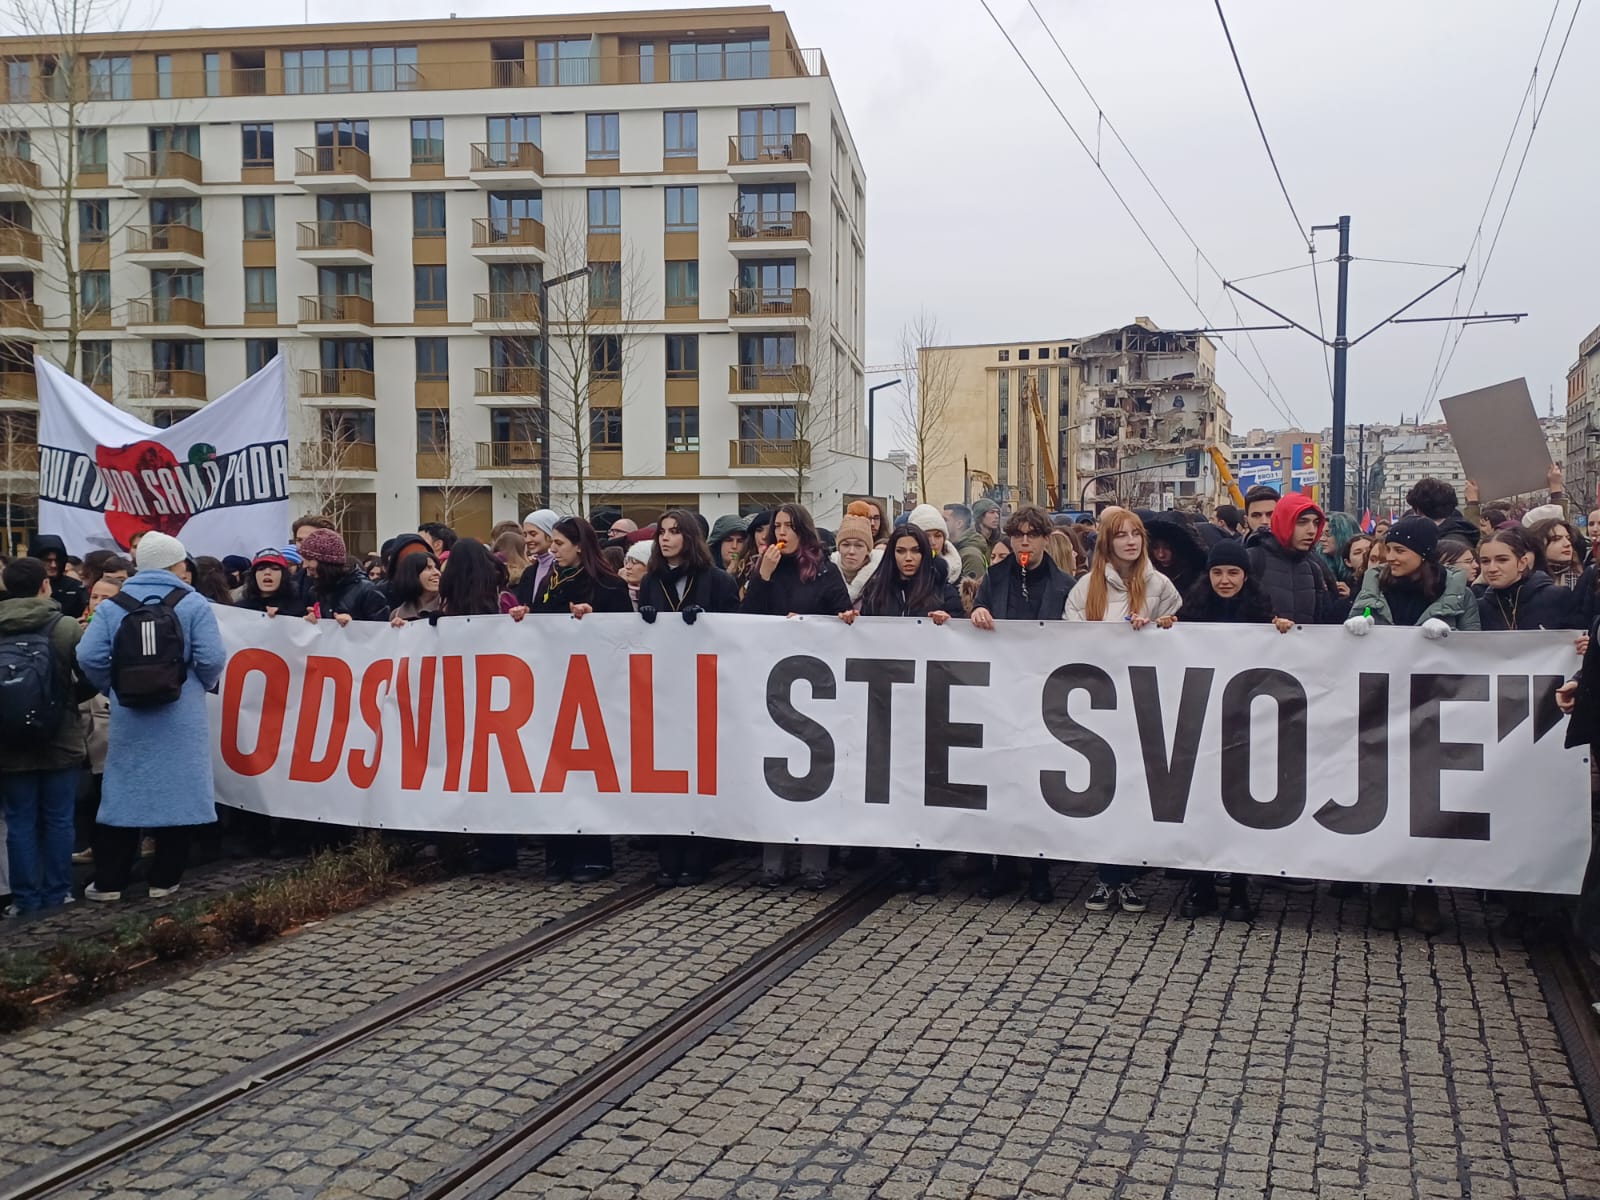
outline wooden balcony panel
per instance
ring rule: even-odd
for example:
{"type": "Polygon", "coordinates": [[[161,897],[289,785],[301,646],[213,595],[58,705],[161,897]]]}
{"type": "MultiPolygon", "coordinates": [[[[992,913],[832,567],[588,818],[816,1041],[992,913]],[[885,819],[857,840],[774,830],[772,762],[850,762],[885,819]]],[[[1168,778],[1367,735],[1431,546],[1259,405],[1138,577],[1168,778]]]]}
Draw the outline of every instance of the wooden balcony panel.
{"type": "Polygon", "coordinates": [[[129,376],[129,396],[137,400],[176,399],[191,399],[203,401],[207,399],[206,380],[203,373],[184,369],[159,369],[144,371],[130,371],[129,376]]]}
{"type": "Polygon", "coordinates": [[[544,175],[544,162],[542,149],[535,144],[523,142],[504,144],[476,143],[471,145],[471,172],[517,172],[544,175]]]}
{"type": "Polygon", "coordinates": [[[811,310],[809,290],[805,288],[771,289],[749,288],[730,289],[730,317],[761,317],[766,316],[799,317],[809,316],[811,310]]]}
{"type": "Polygon", "coordinates": [[[129,226],[128,231],[128,252],[132,254],[155,253],[161,252],[185,254],[200,258],[204,258],[204,239],[202,231],[183,224],[164,224],[149,226],[129,226]]]}
{"type": "Polygon", "coordinates": [[[371,178],[371,160],[368,151],[349,145],[321,146],[296,149],[296,175],[313,177],[320,176],[355,176],[369,182],[371,178]]]}
{"type": "Polygon", "coordinates": [[[538,396],[540,392],[540,372],[535,366],[475,368],[475,394],[485,396],[538,396]]]}
{"type": "Polygon", "coordinates": [[[472,223],[472,244],[474,248],[481,248],[502,246],[513,249],[521,247],[544,250],[546,246],[546,231],[543,223],[532,218],[520,217],[503,217],[499,218],[475,218],[472,223]]]}
{"type": "Polygon", "coordinates": [[[36,438],[32,440],[27,440],[20,436],[9,440],[0,440],[0,472],[14,472],[37,473],[39,466],[39,449],[36,438]]]}
{"type": "Polygon", "coordinates": [[[372,228],[367,224],[350,220],[318,220],[297,223],[297,246],[300,251],[331,250],[346,250],[358,252],[368,255],[372,255],[372,228]]]}
{"type": "Polygon", "coordinates": [[[180,296],[159,296],[153,295],[130,300],[128,304],[128,325],[133,326],[169,326],[199,328],[205,328],[205,311],[203,302],[180,296]]]}
{"type": "Polygon", "coordinates": [[[320,368],[300,370],[300,393],[303,397],[322,398],[340,398],[344,397],[374,399],[376,395],[374,373],[368,370],[351,368],[320,368]]]}
{"type": "Polygon", "coordinates": [[[371,471],[376,470],[376,444],[362,442],[318,440],[301,444],[301,464],[314,464],[315,469],[352,470],[371,471]]]}
{"type": "Polygon", "coordinates": [[[521,469],[541,466],[541,448],[538,443],[525,441],[505,442],[480,442],[476,444],[476,465],[479,470],[521,469]]]}
{"type": "Polygon", "coordinates": [[[360,296],[300,296],[300,324],[335,324],[372,325],[374,321],[373,301],[369,298],[360,296]]]}
{"type": "Polygon", "coordinates": [[[8,223],[0,223],[0,257],[19,258],[35,261],[42,261],[42,240],[39,234],[30,229],[8,223]]]}
{"type": "Polygon", "coordinates": [[[0,371],[0,399],[12,400],[19,399],[37,400],[37,377],[31,371],[0,371]]]}
{"type": "Polygon", "coordinates": [[[31,330],[40,330],[43,326],[42,310],[39,305],[29,300],[14,297],[0,299],[0,327],[31,330]]]}
{"type": "Polygon", "coordinates": [[[732,439],[729,444],[729,468],[805,469],[810,467],[811,449],[809,441],[789,439],[732,439]]]}
{"type": "Polygon", "coordinates": [[[475,294],[474,299],[474,321],[481,323],[500,323],[537,325],[539,321],[539,306],[537,294],[529,292],[506,292],[499,293],[475,294]]]}
{"type": "Polygon", "coordinates": [[[752,166],[800,163],[809,164],[811,160],[811,148],[808,135],[803,133],[785,134],[758,134],[733,135],[729,139],[729,166],[752,166]]]}
{"type": "Polygon", "coordinates": [[[126,154],[124,180],[129,183],[153,183],[165,180],[180,180],[197,185],[204,183],[201,159],[185,151],[168,149],[126,154]]]}
{"type": "Polygon", "coordinates": [[[41,187],[40,169],[37,163],[13,154],[0,154],[0,183],[16,187],[36,189],[41,187]]]}
{"type": "Polygon", "coordinates": [[[810,368],[797,364],[775,364],[771,365],[735,365],[730,367],[729,392],[740,393],[795,394],[810,392],[810,368]]]}
{"type": "Polygon", "coordinates": [[[767,240],[796,240],[809,241],[811,237],[811,221],[808,211],[799,210],[788,212],[732,212],[729,217],[729,240],[735,242],[751,242],[767,240]]]}

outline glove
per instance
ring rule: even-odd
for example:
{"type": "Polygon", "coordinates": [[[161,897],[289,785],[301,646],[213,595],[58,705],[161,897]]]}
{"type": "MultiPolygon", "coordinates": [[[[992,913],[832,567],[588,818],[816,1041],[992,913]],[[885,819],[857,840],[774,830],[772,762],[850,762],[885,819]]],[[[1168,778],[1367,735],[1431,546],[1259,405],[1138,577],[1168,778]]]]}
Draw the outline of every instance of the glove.
{"type": "Polygon", "coordinates": [[[682,616],[686,625],[694,625],[697,619],[704,611],[703,607],[696,605],[692,605],[685,607],[682,611],[682,616]]]}
{"type": "Polygon", "coordinates": [[[657,618],[658,610],[654,607],[646,605],[640,607],[638,611],[640,615],[646,623],[653,624],[657,618]]]}
{"type": "Polygon", "coordinates": [[[1359,614],[1348,619],[1344,623],[1344,628],[1346,632],[1355,636],[1365,636],[1375,623],[1372,617],[1359,614]]]}
{"type": "Polygon", "coordinates": [[[1438,640],[1446,637],[1450,631],[1448,624],[1437,618],[1431,618],[1422,624],[1421,629],[1423,636],[1430,640],[1438,640]]]}

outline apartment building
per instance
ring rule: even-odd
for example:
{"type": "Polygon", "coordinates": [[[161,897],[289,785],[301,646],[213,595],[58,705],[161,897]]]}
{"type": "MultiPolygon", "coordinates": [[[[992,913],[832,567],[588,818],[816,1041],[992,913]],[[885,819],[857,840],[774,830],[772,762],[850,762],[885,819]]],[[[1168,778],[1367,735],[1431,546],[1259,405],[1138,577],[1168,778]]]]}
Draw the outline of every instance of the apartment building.
{"type": "Polygon", "coordinates": [[[1565,480],[1572,495],[1582,497],[1581,505],[1585,507],[1597,503],[1597,494],[1600,490],[1600,328],[1595,328],[1580,342],[1578,360],[1568,369],[1565,417],[1564,460],[1565,480]]]}
{"type": "Polygon", "coordinates": [[[1232,425],[1224,393],[1215,380],[1215,345],[1203,336],[1163,331],[1143,316],[1128,325],[1086,337],[924,348],[920,353],[926,378],[929,356],[945,356],[944,367],[952,381],[943,420],[952,432],[942,461],[922,466],[923,494],[936,504],[988,494],[1006,504],[1049,503],[1053,493],[1063,507],[1120,503],[1153,507],[1210,505],[1219,501],[1222,489],[1204,452],[1210,445],[1229,446],[1232,425]]]}
{"type": "Polygon", "coordinates": [[[180,420],[282,351],[292,369],[291,438],[299,503],[336,512],[357,549],[432,518],[478,535],[550,497],[557,508],[612,506],[645,520],[678,503],[712,514],[798,497],[822,505],[859,489],[864,476],[864,173],[820,50],[798,47],[784,14],[763,6],[637,13],[143,32],[78,38],[0,38],[5,90],[0,123],[0,405],[13,475],[26,471],[36,347],[157,426],[180,420]]]}

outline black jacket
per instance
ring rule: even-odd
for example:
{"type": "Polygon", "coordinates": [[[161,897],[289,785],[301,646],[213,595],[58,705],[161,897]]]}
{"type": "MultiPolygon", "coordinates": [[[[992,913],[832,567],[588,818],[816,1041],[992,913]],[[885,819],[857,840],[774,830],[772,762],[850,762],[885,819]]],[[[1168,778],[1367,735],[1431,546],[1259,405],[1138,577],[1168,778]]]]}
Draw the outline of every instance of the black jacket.
{"type": "Polygon", "coordinates": [[[562,576],[557,569],[546,580],[546,586],[533,595],[528,606],[532,612],[546,614],[570,614],[570,606],[577,604],[588,604],[597,612],[632,612],[632,606],[627,585],[618,577],[596,584],[588,574],[580,569],[572,574],[562,576]]]}
{"type": "Polygon", "coordinates": [[[1272,605],[1259,585],[1249,577],[1240,592],[1230,599],[1225,599],[1217,595],[1207,578],[1203,578],[1194,585],[1186,596],[1178,615],[1181,623],[1270,623],[1273,619],[1272,605]]]}
{"type": "MultiPolygon", "coordinates": [[[[1027,614],[1010,612],[1010,596],[1013,580],[1021,569],[1018,559],[1014,555],[990,568],[978,588],[973,607],[987,609],[995,620],[1031,619],[1027,614]]],[[[1046,555],[1040,563],[1046,574],[1045,588],[1039,616],[1041,620],[1064,620],[1067,599],[1076,581],[1073,576],[1063,571],[1046,555]]]]}
{"type": "MultiPolygon", "coordinates": [[[[367,578],[364,572],[357,568],[344,570],[328,587],[316,587],[311,594],[311,602],[319,606],[319,615],[324,618],[345,614],[358,621],[388,621],[391,609],[390,603],[384,592],[367,578]]],[[[319,569],[326,570],[329,564],[319,564],[319,569]]]]}
{"type": "Polygon", "coordinates": [[[305,617],[308,608],[293,579],[286,577],[284,585],[279,594],[269,597],[252,596],[247,590],[235,604],[235,607],[264,613],[269,607],[277,609],[278,615],[288,617],[305,617]]]}
{"type": "Polygon", "coordinates": [[[1172,551],[1172,560],[1169,567],[1156,567],[1173,582],[1180,594],[1187,596],[1196,583],[1205,575],[1208,548],[1202,545],[1199,536],[1177,518],[1151,512],[1147,517],[1142,510],[1139,514],[1145,523],[1149,543],[1152,548],[1158,543],[1167,545],[1172,551]]]}
{"type": "Polygon", "coordinates": [[[801,580],[796,554],[781,557],[770,581],[761,579],[759,565],[752,569],[740,612],[764,615],[836,615],[854,607],[844,580],[838,568],[824,556],[810,581],[801,580]]]}
{"type": "Polygon", "coordinates": [[[1481,624],[1484,631],[1494,631],[1584,628],[1574,593],[1555,584],[1545,572],[1536,570],[1518,584],[1501,591],[1486,589],[1478,600],[1481,624]]]}
{"type": "Polygon", "coordinates": [[[1259,580],[1272,605],[1274,617],[1286,617],[1300,624],[1333,624],[1342,622],[1349,612],[1349,602],[1342,600],[1332,586],[1325,567],[1316,561],[1314,553],[1294,551],[1285,547],[1266,529],[1255,533],[1247,543],[1251,560],[1251,575],[1259,580]]]}
{"type": "Polygon", "coordinates": [[[893,603],[888,606],[873,606],[869,601],[873,588],[870,582],[860,596],[860,611],[863,616],[912,617],[927,617],[932,611],[941,611],[956,617],[961,616],[964,610],[959,590],[949,580],[949,565],[941,559],[935,561],[935,569],[943,572],[944,579],[936,588],[930,601],[915,607],[905,607],[906,589],[896,589],[892,596],[893,603]]]}
{"type": "Polygon", "coordinates": [[[662,613],[681,610],[686,607],[697,606],[709,613],[730,613],[739,611],[740,605],[737,583],[729,573],[714,567],[691,577],[687,587],[680,600],[674,587],[669,594],[669,583],[665,574],[649,572],[639,585],[637,603],[640,608],[651,607],[662,613]]]}
{"type": "Polygon", "coordinates": [[[1470,546],[1477,547],[1481,539],[1481,531],[1475,522],[1467,520],[1458,509],[1438,523],[1439,538],[1451,537],[1464,541],[1470,546]]]}
{"type": "Polygon", "coordinates": [[[47,553],[55,552],[59,574],[49,578],[50,596],[56,601],[65,616],[77,621],[87,609],[88,599],[87,590],[79,580],[73,578],[66,573],[67,552],[64,542],[58,535],[35,535],[29,545],[28,556],[42,561],[47,553]]]}

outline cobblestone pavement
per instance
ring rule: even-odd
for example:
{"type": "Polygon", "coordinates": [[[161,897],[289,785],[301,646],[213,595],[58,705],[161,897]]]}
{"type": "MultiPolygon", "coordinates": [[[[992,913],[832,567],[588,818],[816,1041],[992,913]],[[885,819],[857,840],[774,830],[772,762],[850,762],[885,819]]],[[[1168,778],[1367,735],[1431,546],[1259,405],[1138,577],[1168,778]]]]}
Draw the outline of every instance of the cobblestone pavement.
{"type": "Polygon", "coordinates": [[[446,1004],[391,1026],[316,1067],[202,1120],[157,1145],[119,1161],[94,1181],[94,1193],[107,1197],[318,1196],[398,1197],[502,1131],[558,1088],[661,1020],[785,931],[805,923],[838,894],[761,890],[749,870],[715,888],[670,890],[590,931],[581,942],[563,945],[446,1004]]]}
{"type": "MultiPolygon", "coordinates": [[[[544,886],[529,868],[516,873],[462,877],[412,891],[306,929],[297,935],[210,965],[172,983],[113,997],[103,1005],[0,1042],[0,1173],[55,1157],[89,1136],[180,1100],[188,1089],[204,1085],[606,894],[618,883],[544,886]]],[[[618,880],[643,876],[645,856],[622,853],[619,841],[618,880]]]]}
{"type": "MultiPolygon", "coordinates": [[[[517,1185],[514,1194],[552,1200],[701,1197],[861,1200],[1026,1196],[1094,1200],[1402,1200],[1600,1197],[1600,1151],[1525,953],[1491,933],[1473,896],[1456,892],[1444,904],[1460,930],[1433,938],[1368,932],[1365,901],[1268,891],[1255,927],[1177,918],[1175,887],[1163,885],[1145,916],[1085,913],[1080,904],[901,898],[874,913],[517,1185]]],[[[1081,902],[1088,873],[1074,868],[1065,880],[1081,902]]]]}

